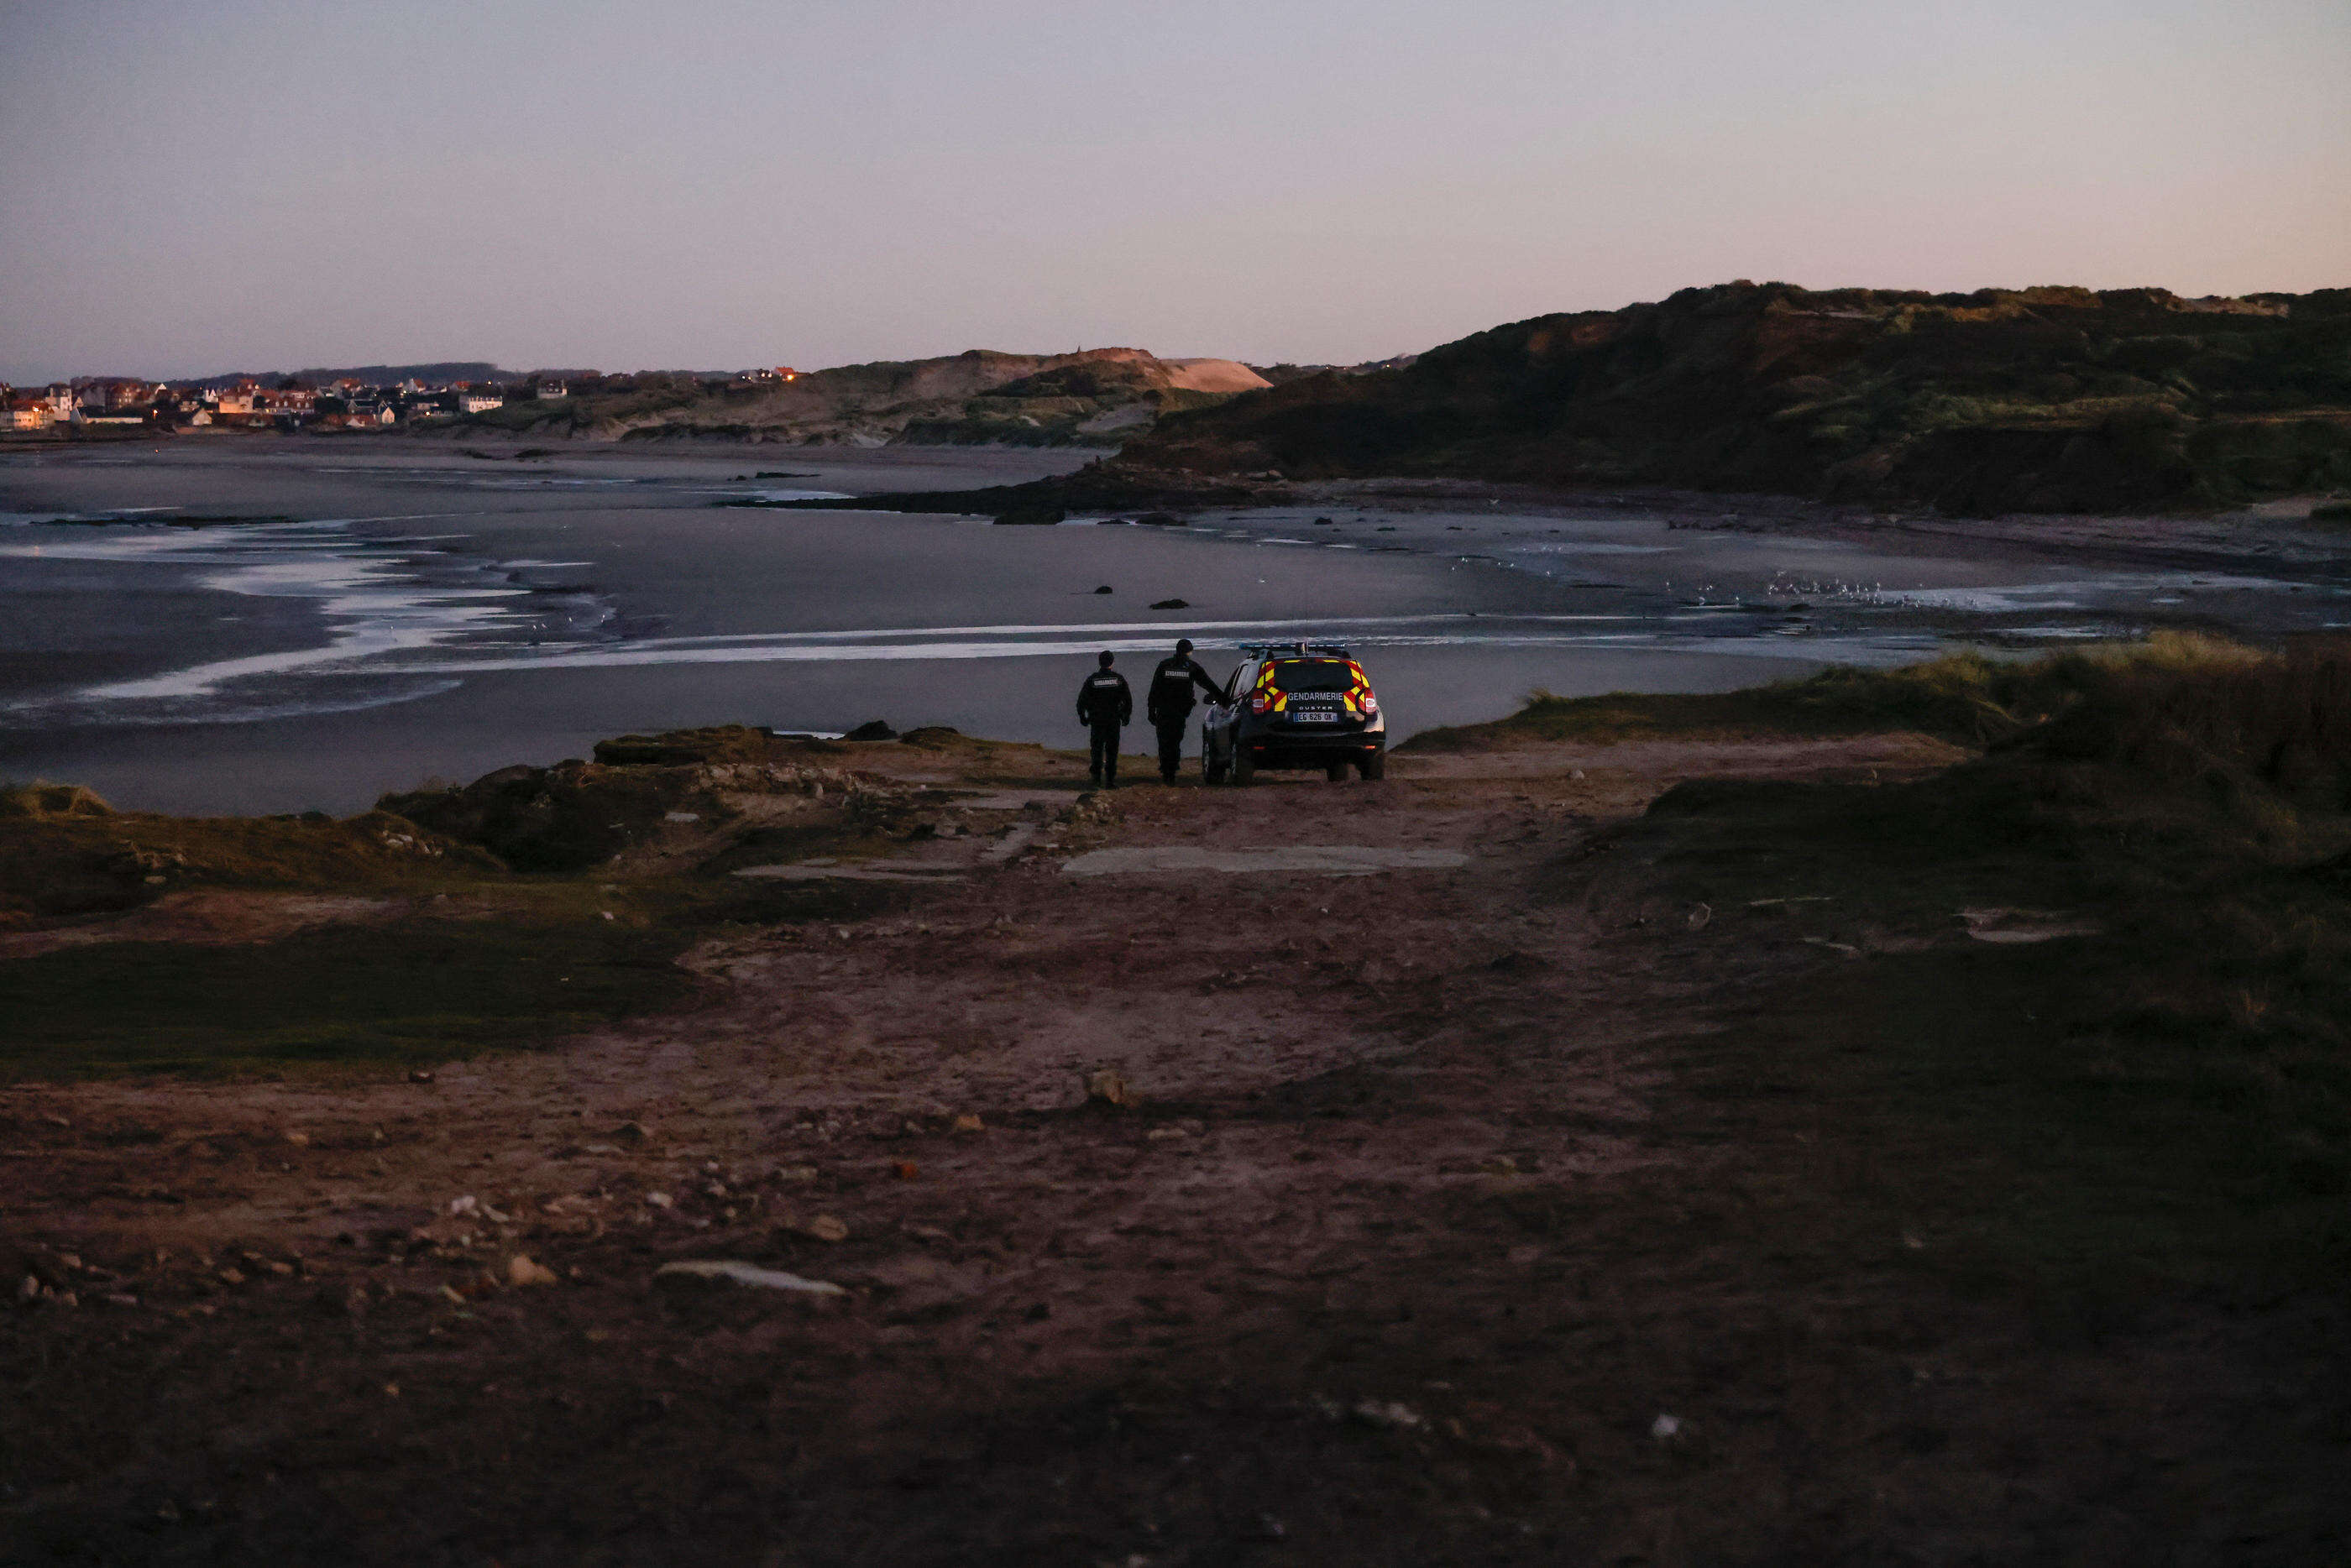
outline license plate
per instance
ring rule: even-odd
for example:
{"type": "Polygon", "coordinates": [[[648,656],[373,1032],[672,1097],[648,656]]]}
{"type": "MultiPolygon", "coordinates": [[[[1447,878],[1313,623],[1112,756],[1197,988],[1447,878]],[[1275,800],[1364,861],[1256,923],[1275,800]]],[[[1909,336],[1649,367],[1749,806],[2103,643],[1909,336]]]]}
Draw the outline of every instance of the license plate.
{"type": "Polygon", "coordinates": [[[1291,721],[1298,722],[1339,722],[1342,716],[1334,712],[1319,711],[1302,711],[1290,714],[1291,721]]]}

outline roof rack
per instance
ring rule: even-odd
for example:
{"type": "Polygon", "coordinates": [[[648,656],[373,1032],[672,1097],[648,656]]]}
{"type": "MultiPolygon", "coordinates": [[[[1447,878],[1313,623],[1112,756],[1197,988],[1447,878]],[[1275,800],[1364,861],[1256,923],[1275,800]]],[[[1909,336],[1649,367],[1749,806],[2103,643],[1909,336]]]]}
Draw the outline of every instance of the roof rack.
{"type": "Polygon", "coordinates": [[[1304,657],[1320,655],[1345,659],[1353,657],[1343,645],[1291,640],[1276,642],[1249,642],[1237,645],[1239,650],[1248,655],[1261,657],[1304,657]]]}

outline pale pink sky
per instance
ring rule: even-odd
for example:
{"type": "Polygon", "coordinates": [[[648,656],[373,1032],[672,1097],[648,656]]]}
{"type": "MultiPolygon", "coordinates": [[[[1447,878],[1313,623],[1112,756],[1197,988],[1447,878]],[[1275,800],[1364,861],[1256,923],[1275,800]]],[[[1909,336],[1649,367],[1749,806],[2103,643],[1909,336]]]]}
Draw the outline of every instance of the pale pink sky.
{"type": "Polygon", "coordinates": [[[1414,349],[1547,310],[1609,306],[1733,277],[1942,289],[2060,283],[2227,293],[2351,286],[2351,6],[2339,0],[1193,0],[1188,4],[522,0],[371,4],[0,0],[0,379],[458,358],[530,366],[725,368],[1131,343],[1168,354],[1344,362],[1414,349]]]}

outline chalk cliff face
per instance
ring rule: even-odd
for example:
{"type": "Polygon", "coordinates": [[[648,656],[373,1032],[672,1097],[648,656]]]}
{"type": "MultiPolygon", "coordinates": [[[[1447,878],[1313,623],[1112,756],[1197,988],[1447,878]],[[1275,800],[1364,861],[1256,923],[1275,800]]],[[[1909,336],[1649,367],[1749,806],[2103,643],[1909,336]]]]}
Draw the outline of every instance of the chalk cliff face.
{"type": "Polygon", "coordinates": [[[2051,288],[1940,295],[1734,283],[1614,311],[1542,316],[1437,348],[1395,371],[1306,376],[1210,410],[1174,412],[1126,447],[1111,467],[1138,474],[1253,474],[1273,470],[1290,479],[1414,473],[1572,484],[1658,483],[1939,506],[1957,512],[2097,510],[2218,504],[2351,484],[2351,290],[2189,301],[2161,291],[2051,288]]]}
{"type": "Polygon", "coordinates": [[[699,382],[680,379],[668,388],[574,399],[545,408],[516,404],[475,424],[518,433],[628,440],[703,437],[787,442],[874,445],[892,443],[1109,444],[1149,426],[1165,411],[1198,408],[1269,383],[1242,364],[1218,359],[1162,360],[1141,349],[1113,348],[1044,356],[973,350],[948,358],[849,366],[803,374],[791,381],[699,382]]]}

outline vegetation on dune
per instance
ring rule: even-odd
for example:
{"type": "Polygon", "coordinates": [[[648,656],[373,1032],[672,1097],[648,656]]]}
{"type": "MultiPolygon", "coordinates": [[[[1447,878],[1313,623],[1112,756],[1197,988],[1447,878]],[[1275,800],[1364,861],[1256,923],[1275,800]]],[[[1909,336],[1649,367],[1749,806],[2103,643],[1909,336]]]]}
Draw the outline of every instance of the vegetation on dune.
{"type": "Polygon", "coordinates": [[[689,438],[804,443],[894,441],[917,444],[1047,446],[1113,442],[1164,413],[1211,407],[1228,397],[1178,386],[1179,370],[1138,349],[1099,348],[1061,355],[1022,355],[977,350],[932,359],[876,362],[805,373],[788,380],[646,373],[554,401],[520,400],[464,420],[452,428],[462,433],[478,431],[643,441],[689,438]]]}
{"type": "Polygon", "coordinates": [[[1535,741],[1606,742],[1671,736],[1828,736],[1911,731],[1980,748],[2017,737],[2120,680],[2187,670],[2265,669],[2273,657],[2228,640],[2194,633],[2167,631],[2143,641],[2077,648],[2032,660],[1999,659],[1967,651],[1887,670],[1835,667],[1802,679],[1721,693],[1617,693],[1568,698],[1537,691],[1516,714],[1485,724],[1441,727],[1414,734],[1398,751],[1467,752],[1535,741]]]}
{"type": "Polygon", "coordinates": [[[2036,288],[1948,295],[1742,284],[1684,291],[1657,305],[1532,318],[1446,345],[1394,371],[1305,377],[1201,412],[1168,416],[1110,465],[1141,483],[1152,474],[1280,472],[1291,479],[1413,474],[1581,484],[1648,483],[1796,493],[1969,514],[2199,506],[2351,485],[2351,289],[2189,302],[2156,289],[2036,288]]]}
{"type": "Polygon", "coordinates": [[[1918,1240],[1903,1262],[1988,1287],[2035,1291],[2052,1332],[2097,1334],[2126,1323],[2157,1285],[2268,1295],[2339,1278],[2351,1251],[2342,1203],[2351,1186],[2351,645],[2313,645],[2278,654],[2184,641],[1980,672],[1948,665],[1876,681],[1885,701],[1950,715],[1989,690],[2013,722],[1985,756],[1918,782],[1876,785],[1721,780],[1677,785],[1598,856],[1553,872],[1554,895],[1589,897],[1625,863],[1665,929],[1703,907],[1706,929],[1819,943],[1829,968],[1739,999],[1719,1037],[1692,1043],[1695,1089],[1721,1107],[1791,1095],[1813,1110],[1822,1158],[1852,1164],[1821,1224],[1918,1240]]]}

